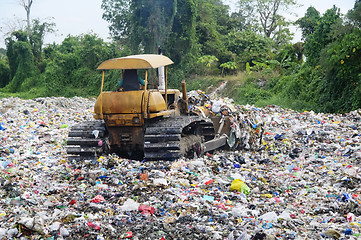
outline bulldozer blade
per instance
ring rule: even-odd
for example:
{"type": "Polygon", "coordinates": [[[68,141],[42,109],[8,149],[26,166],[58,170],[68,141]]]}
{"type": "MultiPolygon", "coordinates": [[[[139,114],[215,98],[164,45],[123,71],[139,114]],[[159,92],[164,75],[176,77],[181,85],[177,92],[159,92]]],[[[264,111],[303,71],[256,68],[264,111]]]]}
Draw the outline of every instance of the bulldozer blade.
{"type": "Polygon", "coordinates": [[[227,141],[227,137],[228,136],[224,135],[218,138],[213,139],[204,143],[202,143],[202,148],[204,152],[208,152],[219,148],[225,145],[226,145],[227,141]]]}

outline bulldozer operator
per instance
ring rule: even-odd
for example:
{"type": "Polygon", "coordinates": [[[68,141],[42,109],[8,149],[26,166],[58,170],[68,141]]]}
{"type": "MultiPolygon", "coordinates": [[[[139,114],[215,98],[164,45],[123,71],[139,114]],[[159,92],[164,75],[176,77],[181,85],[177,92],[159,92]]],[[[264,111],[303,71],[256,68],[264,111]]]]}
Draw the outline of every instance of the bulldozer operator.
{"type": "Polygon", "coordinates": [[[119,91],[122,87],[123,91],[133,91],[140,90],[139,84],[141,84],[143,86],[145,85],[145,81],[141,78],[138,76],[137,71],[136,69],[126,69],[122,75],[123,75],[119,82],[119,91]]]}

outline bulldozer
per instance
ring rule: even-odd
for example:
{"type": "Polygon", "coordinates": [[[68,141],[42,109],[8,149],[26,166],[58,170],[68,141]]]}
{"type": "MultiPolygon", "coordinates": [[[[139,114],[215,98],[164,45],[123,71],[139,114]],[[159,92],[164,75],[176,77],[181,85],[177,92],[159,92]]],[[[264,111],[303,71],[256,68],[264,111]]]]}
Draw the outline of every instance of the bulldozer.
{"type": "Polygon", "coordinates": [[[218,117],[209,117],[189,111],[188,99],[185,82],[182,81],[181,91],[177,89],[167,89],[167,69],[173,62],[168,56],[153,54],[141,54],[112,59],[102,62],[97,69],[102,71],[102,79],[100,93],[95,103],[94,110],[94,120],[81,122],[75,125],[70,129],[67,140],[67,153],[69,157],[79,158],[90,157],[98,157],[104,154],[116,153],[120,156],[133,159],[157,160],[159,159],[172,160],[182,157],[191,157],[209,152],[227,145],[227,140],[230,136],[230,123],[225,119],[218,117]],[[122,88],[115,91],[104,91],[105,71],[118,70],[122,76],[122,88]],[[160,81],[158,87],[151,88],[149,82],[149,73],[150,69],[163,69],[163,77],[160,81]],[[144,79],[141,85],[139,82],[139,76],[134,75],[139,70],[144,72],[144,79]],[[133,72],[133,76],[126,73],[133,72]]]}

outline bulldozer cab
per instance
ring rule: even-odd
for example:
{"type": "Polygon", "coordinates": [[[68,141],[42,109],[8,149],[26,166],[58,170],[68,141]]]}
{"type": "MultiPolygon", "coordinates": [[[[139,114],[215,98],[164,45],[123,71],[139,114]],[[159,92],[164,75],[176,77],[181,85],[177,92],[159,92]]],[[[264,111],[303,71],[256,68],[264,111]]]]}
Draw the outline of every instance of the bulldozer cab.
{"type": "Polygon", "coordinates": [[[148,71],[151,69],[155,69],[165,67],[165,90],[167,90],[167,66],[173,64],[173,61],[167,57],[162,55],[150,54],[142,54],[140,55],[133,55],[120,58],[111,59],[103,62],[99,65],[98,70],[103,70],[103,77],[102,81],[101,92],[103,91],[104,81],[104,72],[107,70],[122,70],[122,76],[123,84],[125,84],[126,91],[140,90],[136,87],[138,82],[142,82],[141,84],[145,86],[144,90],[146,90],[148,83],[148,71]],[[137,71],[141,69],[145,70],[145,77],[144,81],[139,78],[137,71]]]}

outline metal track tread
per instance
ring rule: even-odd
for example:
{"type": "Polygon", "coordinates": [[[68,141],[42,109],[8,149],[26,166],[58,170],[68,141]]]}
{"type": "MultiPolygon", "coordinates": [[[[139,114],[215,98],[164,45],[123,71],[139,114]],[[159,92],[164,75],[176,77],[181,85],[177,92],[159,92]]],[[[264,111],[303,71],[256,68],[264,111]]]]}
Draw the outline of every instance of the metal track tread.
{"type": "Polygon", "coordinates": [[[211,121],[204,121],[206,122],[201,122],[200,124],[202,127],[202,136],[204,136],[206,142],[207,141],[208,141],[214,138],[215,136],[215,132],[213,124],[211,121]]]}
{"type": "MultiPolygon", "coordinates": [[[[155,121],[147,125],[146,128],[144,138],[144,158],[147,160],[155,160],[159,159],[168,160],[173,160],[186,155],[189,148],[191,148],[194,143],[184,136],[183,129],[193,123],[197,122],[201,128],[208,128],[211,126],[213,126],[211,122],[206,122],[197,116],[181,116],[176,118],[163,119],[155,121]]],[[[205,134],[210,135],[207,130],[205,134]]],[[[202,138],[198,137],[197,140],[202,138]]]]}
{"type": "Polygon", "coordinates": [[[93,121],[89,121],[83,122],[73,126],[68,134],[66,151],[67,149],[68,159],[78,159],[86,157],[97,157],[101,155],[104,151],[104,138],[106,129],[104,121],[100,120],[95,120],[93,121]]]}

